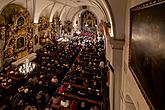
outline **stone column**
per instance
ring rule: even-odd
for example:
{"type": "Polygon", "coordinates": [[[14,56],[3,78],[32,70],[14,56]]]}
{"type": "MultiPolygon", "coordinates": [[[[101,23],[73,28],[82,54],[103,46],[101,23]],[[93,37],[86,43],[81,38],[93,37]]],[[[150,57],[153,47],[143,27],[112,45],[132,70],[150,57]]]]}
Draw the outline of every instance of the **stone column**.
{"type": "Polygon", "coordinates": [[[38,23],[34,23],[34,35],[38,34],[36,35],[40,34],[38,32],[39,24],[38,23]]]}
{"type": "MultiPolygon", "coordinates": [[[[111,106],[114,108],[111,110],[120,110],[120,103],[122,99],[122,96],[120,90],[121,90],[122,76],[122,68],[123,48],[124,42],[125,41],[121,40],[110,38],[109,40],[110,44],[111,48],[111,54],[110,52],[111,58],[110,62],[112,66],[114,69],[114,73],[110,75],[112,82],[110,80],[110,83],[114,84],[110,86],[112,86],[110,91],[111,91],[110,94],[114,96],[109,96],[114,98],[111,100],[110,98],[111,102],[112,100],[114,101],[109,103],[111,103],[110,107],[111,106]],[[111,94],[112,91],[113,94],[111,94]]],[[[109,48],[110,48],[110,47],[106,47],[109,48]]]]}
{"type": "Polygon", "coordinates": [[[49,23],[49,31],[48,35],[49,33],[49,38],[52,39],[51,33],[52,31],[52,24],[54,23],[50,22],[49,23]]]}
{"type": "Polygon", "coordinates": [[[78,16],[78,28],[81,32],[81,16],[82,15],[78,16]]]}

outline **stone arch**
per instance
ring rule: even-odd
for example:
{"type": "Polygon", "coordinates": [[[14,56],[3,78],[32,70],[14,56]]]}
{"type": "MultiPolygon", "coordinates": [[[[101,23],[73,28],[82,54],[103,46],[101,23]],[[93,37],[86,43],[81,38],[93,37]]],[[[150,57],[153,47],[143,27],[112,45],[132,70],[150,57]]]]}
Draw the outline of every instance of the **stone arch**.
{"type": "MultiPolygon", "coordinates": [[[[72,21],[74,21],[74,20],[77,16],[82,14],[84,12],[88,10],[89,11],[93,13],[99,22],[100,21],[102,20],[100,19],[101,17],[99,16],[97,16],[97,13],[93,11],[94,9],[94,7],[91,7],[88,9],[79,10],[79,9],[75,12],[74,13],[69,19],[72,21]],[[100,18],[99,18],[99,17],[100,17],[100,18]]],[[[104,15],[103,17],[101,18],[104,18],[104,15]]]]}
{"type": "Polygon", "coordinates": [[[44,10],[45,9],[54,3],[53,1],[41,0],[36,0],[35,3],[34,17],[34,21],[32,22],[37,23],[38,23],[39,19],[39,18],[41,15],[41,14],[44,10]]]}
{"type": "Polygon", "coordinates": [[[54,6],[53,2],[52,4],[46,5],[48,6],[44,8],[40,14],[39,18],[40,20],[40,17],[44,16],[50,18],[51,12],[54,6]]]}
{"type": "Polygon", "coordinates": [[[51,11],[49,19],[49,22],[52,22],[53,21],[53,17],[56,16],[56,17],[59,16],[58,10],[64,6],[64,5],[59,3],[55,3],[51,11]]]}
{"type": "MultiPolygon", "coordinates": [[[[4,18],[5,20],[5,25],[8,24],[10,24],[12,22],[12,18],[14,14],[15,15],[19,14],[21,10],[26,10],[23,6],[16,4],[9,4],[7,5],[2,9],[1,14],[4,18]]],[[[28,14],[29,14],[29,13],[28,12],[28,14]]]]}

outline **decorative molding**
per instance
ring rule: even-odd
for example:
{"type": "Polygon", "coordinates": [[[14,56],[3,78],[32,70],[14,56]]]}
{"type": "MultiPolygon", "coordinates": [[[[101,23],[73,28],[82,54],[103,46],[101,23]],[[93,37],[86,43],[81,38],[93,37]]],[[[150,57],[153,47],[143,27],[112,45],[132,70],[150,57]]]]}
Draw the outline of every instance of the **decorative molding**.
{"type": "Polygon", "coordinates": [[[150,0],[152,1],[148,1],[134,7],[129,10],[134,11],[141,9],[147,8],[152,6],[157,5],[160,3],[161,3],[165,2],[165,0],[150,0]]]}

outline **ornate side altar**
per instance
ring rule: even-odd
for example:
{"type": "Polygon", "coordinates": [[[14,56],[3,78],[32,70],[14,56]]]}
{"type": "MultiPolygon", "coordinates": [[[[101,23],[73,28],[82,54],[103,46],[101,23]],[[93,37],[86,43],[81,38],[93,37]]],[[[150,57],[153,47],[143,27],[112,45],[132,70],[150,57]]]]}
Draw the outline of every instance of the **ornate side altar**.
{"type": "Polygon", "coordinates": [[[23,57],[24,57],[33,51],[33,24],[31,23],[30,16],[29,12],[24,8],[21,6],[14,4],[8,4],[3,10],[1,14],[1,16],[5,18],[5,22],[2,27],[1,25],[0,31],[1,35],[1,40],[3,40],[5,42],[3,47],[4,55],[4,60],[7,59],[17,60],[23,57]]]}
{"type": "Polygon", "coordinates": [[[47,17],[43,16],[41,18],[40,16],[39,22],[39,26],[38,30],[40,38],[39,41],[40,39],[40,44],[42,45],[43,43],[43,45],[50,40],[49,35],[50,31],[51,31],[50,27],[49,20],[47,17]]]}

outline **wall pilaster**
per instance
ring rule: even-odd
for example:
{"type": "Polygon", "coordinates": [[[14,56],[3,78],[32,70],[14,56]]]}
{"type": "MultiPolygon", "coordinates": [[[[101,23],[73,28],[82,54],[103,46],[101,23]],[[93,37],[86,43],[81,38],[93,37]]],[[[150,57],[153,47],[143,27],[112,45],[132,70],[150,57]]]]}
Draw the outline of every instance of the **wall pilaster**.
{"type": "Polygon", "coordinates": [[[113,80],[109,82],[112,83],[110,89],[110,100],[114,102],[110,102],[111,106],[110,104],[112,110],[120,110],[120,108],[122,97],[120,90],[121,90],[122,76],[122,66],[123,62],[122,64],[123,59],[122,61],[123,55],[123,50],[124,40],[120,40],[112,38],[110,38],[106,40],[108,41],[106,42],[109,42],[110,47],[105,47],[107,48],[111,48],[111,53],[108,53],[110,57],[110,62],[114,70],[114,73],[112,73],[109,75],[111,80],[113,80]]]}

